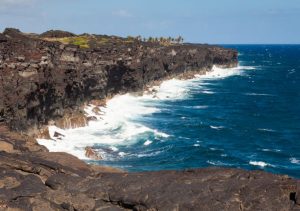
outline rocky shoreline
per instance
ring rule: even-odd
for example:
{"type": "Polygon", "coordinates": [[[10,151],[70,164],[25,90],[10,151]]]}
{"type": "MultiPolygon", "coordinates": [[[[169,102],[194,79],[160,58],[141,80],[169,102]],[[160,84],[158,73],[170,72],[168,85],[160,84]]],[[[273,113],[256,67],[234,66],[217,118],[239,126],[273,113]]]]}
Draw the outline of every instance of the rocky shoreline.
{"type": "Polygon", "coordinates": [[[82,108],[87,103],[101,104],[106,99],[118,94],[141,91],[152,85],[168,78],[177,77],[187,77],[209,70],[215,65],[228,67],[237,65],[237,51],[209,45],[179,44],[165,45],[158,43],[143,42],[137,39],[98,35],[75,35],[71,33],[59,31],[52,31],[41,34],[27,34],[15,29],[6,29],[0,36],[0,197],[0,210],[300,210],[300,181],[287,176],[275,175],[260,171],[248,171],[237,169],[211,168],[181,171],[169,171],[130,173],[107,167],[89,165],[69,154],[49,152],[46,148],[37,143],[32,134],[48,134],[43,129],[45,125],[51,124],[63,127],[74,127],[86,124],[87,119],[82,119],[84,115],[82,108]]]}

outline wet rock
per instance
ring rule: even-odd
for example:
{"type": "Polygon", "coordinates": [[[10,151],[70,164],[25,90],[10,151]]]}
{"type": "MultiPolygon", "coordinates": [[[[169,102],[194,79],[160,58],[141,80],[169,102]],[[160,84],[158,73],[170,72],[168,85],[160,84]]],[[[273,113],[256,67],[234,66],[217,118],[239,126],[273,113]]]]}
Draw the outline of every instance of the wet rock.
{"type": "Polygon", "coordinates": [[[88,122],[93,121],[97,121],[97,117],[93,116],[88,116],[87,119],[88,122]]]}
{"type": "Polygon", "coordinates": [[[37,134],[36,133],[37,138],[42,139],[51,139],[51,136],[50,135],[48,126],[41,128],[37,134]]]}
{"type": "Polygon", "coordinates": [[[55,122],[56,126],[63,129],[67,129],[74,128],[83,127],[87,125],[88,124],[88,120],[86,116],[82,113],[78,113],[76,114],[72,114],[66,115],[62,118],[61,118],[55,122]]]}
{"type": "Polygon", "coordinates": [[[95,114],[99,115],[101,111],[99,107],[94,107],[92,110],[92,112],[96,113],[95,114]]]}
{"type": "Polygon", "coordinates": [[[55,131],[53,135],[53,137],[58,138],[56,139],[61,139],[66,136],[62,134],[56,131],[55,131]]]}
{"type": "Polygon", "coordinates": [[[97,153],[99,152],[94,151],[96,150],[91,147],[86,147],[85,150],[85,155],[86,157],[91,159],[94,160],[100,160],[103,158],[97,153]]]}

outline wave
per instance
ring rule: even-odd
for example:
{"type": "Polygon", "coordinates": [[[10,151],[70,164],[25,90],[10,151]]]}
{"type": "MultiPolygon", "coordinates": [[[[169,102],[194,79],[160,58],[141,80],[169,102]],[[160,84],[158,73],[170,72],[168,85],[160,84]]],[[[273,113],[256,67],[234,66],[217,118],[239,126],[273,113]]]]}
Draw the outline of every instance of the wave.
{"type": "Polygon", "coordinates": [[[277,149],[269,149],[265,148],[260,150],[263,150],[261,151],[268,152],[281,152],[281,150],[277,149]]]}
{"type": "Polygon", "coordinates": [[[210,127],[211,129],[220,130],[224,128],[224,126],[214,126],[210,125],[210,127]]]}
{"type": "Polygon", "coordinates": [[[274,95],[262,93],[245,93],[245,95],[252,96],[272,96],[274,95]]]}
{"type": "Polygon", "coordinates": [[[265,128],[259,128],[256,130],[267,132],[276,132],[276,130],[265,128]]]}
{"type": "Polygon", "coordinates": [[[233,166],[230,164],[219,161],[213,161],[209,160],[205,162],[209,163],[208,164],[216,166],[233,166]]]}
{"type": "Polygon", "coordinates": [[[261,161],[250,161],[249,163],[250,165],[259,166],[263,168],[268,166],[273,167],[275,166],[268,163],[261,161]]]}
{"type": "Polygon", "coordinates": [[[148,139],[145,143],[144,141],[144,145],[147,146],[151,144],[153,142],[149,140],[148,139]]]}
{"type": "MultiPolygon", "coordinates": [[[[85,155],[85,147],[90,146],[104,146],[107,148],[112,147],[112,151],[117,152],[119,145],[130,145],[139,142],[144,145],[149,145],[153,139],[166,140],[172,136],[156,129],[148,127],[145,123],[138,121],[143,117],[150,116],[154,114],[163,111],[159,108],[159,104],[166,101],[178,100],[188,98],[192,88],[200,89],[207,84],[207,80],[221,79],[235,75],[241,75],[246,70],[252,70],[256,67],[246,66],[240,66],[233,68],[221,68],[214,66],[211,71],[203,75],[196,75],[194,79],[185,80],[173,79],[162,82],[160,86],[154,86],[147,91],[141,96],[137,96],[130,94],[119,95],[114,97],[107,102],[106,106],[98,107],[99,112],[94,112],[96,106],[92,105],[85,106],[85,111],[88,116],[95,116],[97,120],[89,122],[88,126],[74,129],[63,130],[53,126],[49,127],[51,140],[42,139],[38,139],[39,144],[46,146],[50,151],[61,152],[67,152],[81,159],[88,159],[85,155]],[[58,137],[54,137],[55,132],[63,135],[58,137]]],[[[104,153],[103,159],[108,159],[108,152],[103,152],[99,149],[99,153],[104,153]]],[[[128,156],[125,152],[118,152],[119,156],[128,156]]],[[[207,106],[199,106],[194,107],[200,109],[207,108],[207,106]]],[[[203,91],[211,91],[204,88],[203,91]]],[[[213,129],[222,129],[220,127],[213,129]]]]}
{"type": "Polygon", "coordinates": [[[290,162],[294,164],[300,164],[300,160],[296,158],[292,157],[291,159],[290,157],[290,162]]]}
{"type": "Polygon", "coordinates": [[[214,94],[215,92],[208,90],[204,90],[200,93],[209,94],[214,94]]]}

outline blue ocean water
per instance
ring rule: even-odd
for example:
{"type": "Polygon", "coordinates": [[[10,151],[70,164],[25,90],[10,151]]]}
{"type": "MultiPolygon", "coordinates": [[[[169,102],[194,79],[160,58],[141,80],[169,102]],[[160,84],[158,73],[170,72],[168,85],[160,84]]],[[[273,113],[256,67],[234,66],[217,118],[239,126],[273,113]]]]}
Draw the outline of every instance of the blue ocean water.
{"type": "Polygon", "coordinates": [[[239,67],[227,70],[216,70],[214,75],[186,81],[173,80],[163,84],[159,91],[150,97],[132,96],[125,96],[113,99],[104,112],[104,118],[100,120],[106,123],[95,123],[86,128],[72,130],[65,149],[69,146],[70,142],[78,144],[69,151],[82,150],[83,146],[91,145],[103,153],[104,160],[98,161],[87,161],[103,165],[115,166],[130,171],[143,171],[196,168],[214,166],[229,167],[247,169],[261,169],[274,173],[287,174],[293,177],[300,178],[300,45],[233,45],[224,47],[236,48],[239,53],[239,67]]]}

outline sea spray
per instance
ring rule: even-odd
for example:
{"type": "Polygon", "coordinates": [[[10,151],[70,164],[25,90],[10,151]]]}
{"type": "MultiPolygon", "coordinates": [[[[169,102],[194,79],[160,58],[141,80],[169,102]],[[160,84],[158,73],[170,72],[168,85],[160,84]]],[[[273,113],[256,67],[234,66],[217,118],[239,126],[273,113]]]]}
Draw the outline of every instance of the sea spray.
{"type": "MultiPolygon", "coordinates": [[[[154,128],[150,128],[136,120],[160,112],[160,106],[156,104],[165,101],[171,101],[183,99],[189,97],[189,91],[191,87],[201,87],[201,82],[204,80],[220,79],[235,75],[242,75],[244,70],[251,70],[255,69],[254,67],[240,66],[233,68],[219,68],[214,66],[211,71],[203,75],[195,75],[195,78],[187,80],[172,79],[163,82],[158,86],[151,87],[152,93],[147,92],[142,96],[135,96],[131,94],[118,95],[109,100],[105,106],[99,108],[100,112],[96,113],[92,110],[97,106],[91,105],[86,106],[85,111],[88,116],[94,116],[98,120],[89,122],[89,125],[85,127],[63,130],[54,126],[50,126],[49,129],[51,140],[43,139],[38,139],[39,144],[46,146],[50,151],[59,152],[67,152],[81,159],[88,159],[85,155],[85,146],[102,146],[105,148],[117,148],[118,145],[129,145],[141,141],[138,139],[146,139],[144,146],[150,145],[153,142],[145,138],[152,137],[159,137],[159,139],[167,139],[169,135],[154,128]],[[55,131],[64,135],[59,137],[54,137],[55,131]]],[[[109,158],[106,151],[100,148],[99,152],[104,159],[109,158]]],[[[118,154],[124,156],[124,151],[118,154]]],[[[198,108],[202,108],[200,105],[198,108]]]]}

